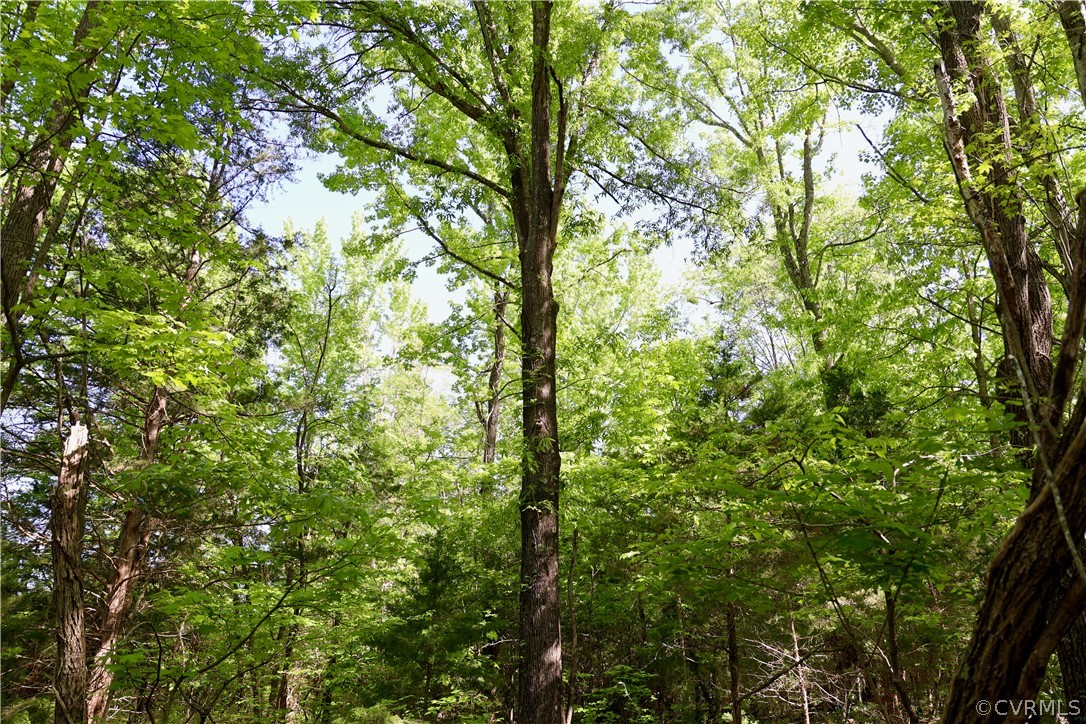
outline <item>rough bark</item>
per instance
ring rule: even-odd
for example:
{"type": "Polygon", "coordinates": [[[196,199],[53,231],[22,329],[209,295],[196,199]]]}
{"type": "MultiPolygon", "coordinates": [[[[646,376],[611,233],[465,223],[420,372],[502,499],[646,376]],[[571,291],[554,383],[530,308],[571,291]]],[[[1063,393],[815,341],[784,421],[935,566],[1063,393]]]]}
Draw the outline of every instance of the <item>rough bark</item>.
{"type": "MultiPolygon", "coordinates": [[[[94,81],[93,74],[80,74],[73,88],[73,97],[57,101],[40,135],[33,143],[14,172],[18,174],[11,198],[5,200],[4,219],[0,235],[0,282],[3,288],[0,297],[4,314],[8,316],[19,302],[42,229],[69,151],[75,139],[74,126],[82,113],[94,81]]],[[[89,0],[74,35],[73,48],[83,68],[93,68],[102,49],[99,45],[88,47],[85,41],[89,33],[101,21],[100,0],[89,0]]]]}
{"type": "Polygon", "coordinates": [[[71,724],[81,724],[87,721],[86,697],[88,679],[81,565],[85,492],[84,474],[88,451],[88,431],[85,425],[76,422],[72,427],[64,446],[58,482],[53,496],[50,526],[54,580],[54,597],[57,620],[56,630],[57,650],[54,677],[55,708],[53,721],[71,724]]]}
{"type": "MultiPolygon", "coordinates": [[[[944,3],[939,10],[947,20],[938,37],[942,59],[935,69],[943,110],[946,145],[969,216],[980,233],[999,294],[999,312],[1007,353],[1004,373],[1019,383],[1023,402],[1018,413],[1035,451],[1034,480],[1029,504],[988,568],[985,592],[973,636],[951,689],[944,722],[1021,721],[1025,712],[981,716],[976,709],[979,700],[1035,699],[1048,661],[1065,631],[1074,631],[1084,612],[1086,576],[1075,571],[1070,589],[1060,586],[1075,562],[1077,544],[1086,532],[1086,413],[1080,389],[1077,409],[1065,420],[1065,406],[1073,399],[1086,300],[1083,248],[1086,243],[1086,193],[1078,194],[1079,216],[1075,230],[1067,229],[1068,307],[1056,362],[1051,360],[1055,339],[1051,301],[1038,253],[1027,230],[1014,159],[1010,117],[995,68],[983,50],[979,34],[984,6],[976,2],[944,3]],[[967,109],[959,114],[956,93],[967,97],[967,109]],[[973,168],[989,167],[985,178],[975,178],[973,168]]],[[[1032,100],[1023,71],[1012,56],[1008,62],[1016,87],[1020,113],[1029,113],[1032,100]]],[[[995,22],[1005,46],[1013,49],[1013,42],[995,22]]]]}
{"type": "MultiPolygon", "coordinates": [[[[1037,401],[1047,394],[1052,372],[1051,359],[1053,339],[1052,304],[1040,259],[1029,237],[1010,152],[1009,119],[1001,90],[989,64],[980,62],[971,69],[958,33],[947,30],[940,34],[945,62],[936,71],[943,103],[947,144],[968,214],[979,231],[997,284],[1001,290],[1000,319],[1011,365],[1021,366],[1024,377],[1039,387],[1028,391],[1037,401]],[[967,92],[977,95],[977,101],[959,116],[951,82],[951,78],[965,80],[967,92]],[[980,136],[994,129],[1003,129],[998,147],[980,151],[980,136]],[[974,179],[970,168],[981,163],[990,164],[991,170],[986,180],[974,179]]],[[[953,4],[958,8],[972,3],[953,4]]]]}
{"type": "Polygon", "coordinates": [[[520,502],[521,524],[521,587],[519,626],[521,665],[519,675],[517,721],[521,724],[559,724],[562,720],[561,652],[558,574],[558,514],[560,465],[555,374],[556,331],[558,307],[552,288],[552,261],[557,239],[557,216],[561,200],[561,160],[557,159],[559,186],[551,187],[551,93],[549,69],[551,2],[533,2],[533,51],[530,174],[525,197],[517,206],[526,207],[527,217],[517,224],[522,286],[521,320],[523,399],[523,457],[520,502]]]}
{"type": "Polygon", "coordinates": [[[1057,10],[1068,41],[1081,98],[1086,104],[1086,4],[1081,0],[1063,0],[1056,3],[1057,10]]]}
{"type": "MultiPolygon", "coordinates": [[[[1023,514],[989,566],[985,596],[981,605],[972,638],[952,687],[943,721],[949,724],[963,722],[1021,721],[1025,718],[981,716],[976,710],[977,702],[985,700],[1036,698],[1046,665],[1061,635],[1081,613],[1085,596],[1080,585],[1077,594],[1060,595],[1059,581],[1072,563],[1052,498],[1050,487],[1023,514]],[[1042,602],[1054,600],[1059,595],[1062,604],[1048,616],[1049,607],[1042,602]]],[[[1082,536],[1086,527],[1086,431],[1080,431],[1057,470],[1054,479],[1068,513],[1068,523],[1072,535],[1082,536]]]]}
{"type": "Polygon", "coordinates": [[[1016,143],[1030,156],[1047,156],[1049,164],[1038,164],[1038,172],[1045,196],[1045,218],[1052,233],[1062,269],[1048,267],[1048,271],[1055,276],[1069,296],[1068,286],[1073,270],[1073,254],[1071,236],[1074,230],[1074,220],[1059,178],[1055,172],[1054,141],[1049,149],[1044,148],[1047,134],[1047,127],[1039,112],[1031,72],[1031,64],[1027,55],[1021,48],[1007,16],[999,11],[991,13],[991,22],[1002,50],[1014,91],[1018,116],[1016,143]]]}
{"type": "MultiPolygon", "coordinates": [[[[1057,646],[1057,653],[1060,671],[1064,683],[1063,688],[1065,702],[1079,701],[1078,714],[1073,716],[1069,715],[1068,720],[1073,724],[1086,724],[1086,670],[1086,616],[1079,615],[1062,635],[1057,646]]],[[[1065,587],[1060,593],[1061,600],[1068,594],[1077,572],[1073,570],[1065,578],[1065,587]]],[[[1079,546],[1080,556],[1083,551],[1083,546],[1079,546]]]]}

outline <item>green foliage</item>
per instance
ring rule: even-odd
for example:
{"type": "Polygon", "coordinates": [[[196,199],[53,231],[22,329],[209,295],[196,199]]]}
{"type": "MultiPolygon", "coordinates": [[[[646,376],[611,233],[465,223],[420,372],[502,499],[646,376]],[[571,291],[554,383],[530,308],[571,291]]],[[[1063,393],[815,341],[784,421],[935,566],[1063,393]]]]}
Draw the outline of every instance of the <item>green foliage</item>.
{"type": "MultiPolygon", "coordinates": [[[[7,3],[3,6],[5,215],[22,187],[40,187],[32,151],[49,147],[56,181],[20,301],[5,321],[3,585],[3,720],[47,721],[56,649],[49,522],[62,438],[77,419],[91,428],[81,565],[90,664],[111,672],[114,721],[490,722],[508,718],[517,691],[521,352],[517,233],[506,190],[518,172],[509,141],[530,128],[530,13],[516,3],[98,3],[7,3]],[[247,205],[291,170],[296,142],[340,159],[325,185],[369,200],[346,239],[330,239],[326,225],[271,233],[247,218],[247,205]],[[117,542],[133,511],[147,521],[127,614],[110,656],[94,661],[121,558],[117,542]],[[455,296],[447,319],[433,324],[411,284],[417,263],[436,264],[455,296]],[[498,402],[495,461],[483,463],[485,414],[498,402]],[[159,395],[167,407],[152,451],[147,430],[159,395]],[[72,43],[85,10],[93,21],[79,48],[72,43]],[[71,128],[52,139],[46,130],[71,111],[71,128]],[[412,263],[420,239],[434,252],[412,263]]],[[[913,3],[732,5],[686,0],[651,6],[565,3],[554,6],[552,112],[577,128],[553,274],[558,308],[559,448],[562,454],[560,594],[566,671],[575,722],[727,721],[734,674],[747,721],[800,721],[904,720],[898,673],[925,721],[942,707],[977,605],[986,564],[1023,507],[1031,479],[1010,441],[1019,436],[992,281],[936,131],[942,115],[930,83],[932,16],[913,3]],[[651,251],[667,238],[697,248],[683,293],[664,285],[651,251]],[[836,147],[856,121],[869,133],[864,174],[836,147]]],[[[1047,172],[1083,178],[1083,123],[1064,40],[1047,6],[1005,7],[1023,46],[1031,48],[1040,111],[1033,126],[1014,129],[1020,187],[1043,201],[1047,172]]],[[[1038,244],[1046,268],[1061,265],[1054,239],[1038,244]]],[[[1029,228],[1046,228],[1042,202],[1024,211],[1029,228]]]]}

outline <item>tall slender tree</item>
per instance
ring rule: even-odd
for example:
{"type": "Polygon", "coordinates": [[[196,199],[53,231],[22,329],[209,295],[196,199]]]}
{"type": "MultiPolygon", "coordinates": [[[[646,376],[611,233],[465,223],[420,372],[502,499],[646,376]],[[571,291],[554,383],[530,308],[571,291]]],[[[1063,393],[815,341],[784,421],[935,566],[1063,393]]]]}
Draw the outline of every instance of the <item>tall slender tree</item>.
{"type": "MultiPolygon", "coordinates": [[[[519,271],[523,446],[520,501],[521,539],[520,677],[517,718],[523,722],[559,722],[562,713],[558,562],[558,502],[561,470],[555,377],[558,308],[552,281],[554,251],[558,247],[563,204],[572,174],[584,163],[586,150],[602,154],[603,136],[589,96],[602,80],[607,90],[607,65],[620,35],[615,31],[625,15],[608,4],[599,11],[535,1],[530,7],[479,1],[464,9],[450,5],[396,7],[378,3],[328,3],[318,24],[349,32],[354,68],[341,69],[332,61],[321,72],[329,82],[315,91],[284,75],[270,81],[294,110],[307,110],[328,122],[336,135],[330,144],[356,165],[366,164],[387,178],[383,165],[389,158],[408,163],[415,180],[433,184],[450,175],[474,197],[489,196],[504,205],[515,234],[519,271]],[[357,100],[387,85],[412,120],[409,133],[381,119],[357,100]],[[554,34],[561,33],[564,42],[555,44],[554,34]]],[[[500,283],[510,283],[478,262],[472,264],[500,283]]],[[[330,61],[335,55],[329,48],[321,54],[330,61]]]]}

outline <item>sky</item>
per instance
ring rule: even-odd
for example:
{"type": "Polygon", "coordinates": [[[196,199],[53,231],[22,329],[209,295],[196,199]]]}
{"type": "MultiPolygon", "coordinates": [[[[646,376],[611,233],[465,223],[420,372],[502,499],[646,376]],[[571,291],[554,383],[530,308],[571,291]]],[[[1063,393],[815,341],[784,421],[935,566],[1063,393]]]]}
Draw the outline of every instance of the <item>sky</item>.
{"type": "MultiPolygon", "coordinates": [[[[328,154],[313,155],[297,160],[298,169],[293,178],[268,191],[265,199],[251,204],[247,213],[250,220],[270,233],[280,234],[288,221],[297,229],[313,229],[322,219],[327,227],[329,239],[335,248],[351,234],[353,216],[357,213],[365,213],[374,196],[366,192],[358,194],[336,192],[325,187],[319,177],[335,170],[338,159],[328,154]]],[[[446,276],[438,272],[437,267],[419,264],[412,287],[413,296],[427,304],[430,321],[436,323],[444,320],[451,312],[449,301],[463,301],[462,293],[448,290],[446,276]]],[[[688,260],[694,247],[689,240],[679,240],[674,246],[657,248],[653,254],[665,284],[681,285],[686,272],[692,268],[688,260]]],[[[412,262],[433,254],[435,248],[434,242],[422,233],[403,236],[406,254],[412,262]]]]}
{"type": "MultiPolygon", "coordinates": [[[[326,223],[330,240],[334,248],[351,233],[353,215],[366,212],[367,204],[375,197],[367,192],[357,194],[332,191],[325,187],[319,177],[336,169],[338,158],[328,154],[311,154],[296,160],[297,170],[293,178],[268,191],[265,200],[252,202],[248,214],[250,219],[270,233],[280,234],[288,220],[298,229],[313,229],[322,219],[326,223]]],[[[826,136],[823,158],[835,153],[834,183],[847,193],[860,194],[862,175],[876,169],[860,159],[860,153],[869,150],[869,146],[855,127],[855,120],[842,116],[835,131],[826,136]]],[[[448,289],[446,277],[437,271],[438,267],[419,264],[412,288],[414,298],[426,303],[430,322],[442,322],[451,313],[450,301],[464,301],[462,292],[448,289]]],[[[664,284],[679,288],[685,284],[688,273],[695,269],[690,257],[693,251],[693,240],[679,238],[673,245],[659,247],[652,253],[664,284]]],[[[413,262],[434,253],[434,241],[418,232],[404,237],[405,253],[413,262]]],[[[881,136],[882,119],[864,119],[867,135],[877,141],[881,136]]],[[[688,311],[693,316],[703,317],[708,311],[707,306],[688,311]]]]}

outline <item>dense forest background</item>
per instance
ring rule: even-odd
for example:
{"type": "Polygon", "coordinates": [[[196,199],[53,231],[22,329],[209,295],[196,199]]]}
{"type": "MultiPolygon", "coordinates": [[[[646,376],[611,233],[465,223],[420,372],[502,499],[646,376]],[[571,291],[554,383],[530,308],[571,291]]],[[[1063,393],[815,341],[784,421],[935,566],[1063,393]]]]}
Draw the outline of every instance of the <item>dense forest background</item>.
{"type": "Polygon", "coordinates": [[[1086,291],[1086,18],[1083,2],[625,2],[2,2],[3,603],[2,715],[4,722],[771,722],[1086,721],[1086,393],[1081,362],[1086,291]],[[369,200],[344,239],[316,228],[261,228],[252,211],[313,152],[339,159],[325,185],[369,200]],[[432,322],[410,283],[420,264],[437,265],[455,299],[445,321],[432,322]],[[664,282],[651,254],[668,243],[694,249],[691,275],[682,289],[664,282]],[[863,140],[862,159],[840,155],[842,133],[863,140]],[[426,238],[432,253],[410,262],[405,240],[426,238]],[[1007,705],[1027,699],[1048,705],[1042,716],[1007,705]]]}

